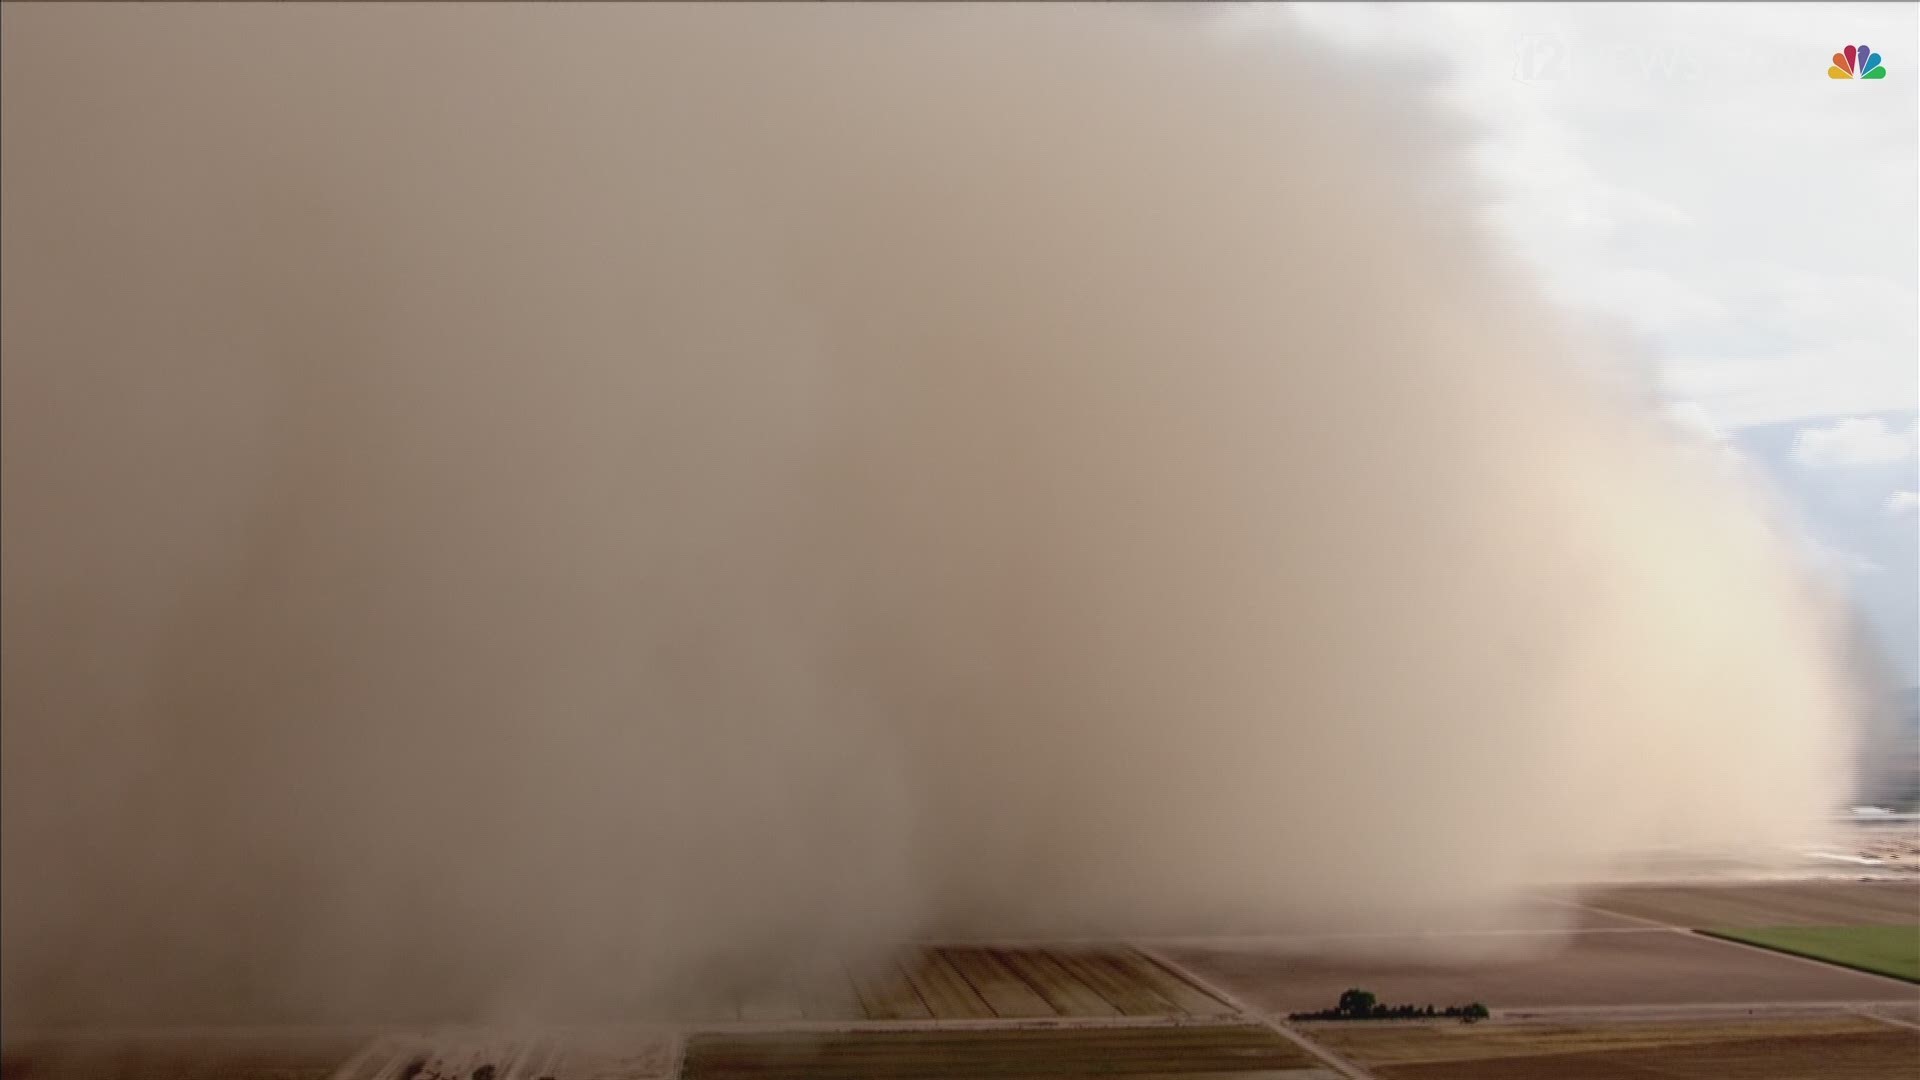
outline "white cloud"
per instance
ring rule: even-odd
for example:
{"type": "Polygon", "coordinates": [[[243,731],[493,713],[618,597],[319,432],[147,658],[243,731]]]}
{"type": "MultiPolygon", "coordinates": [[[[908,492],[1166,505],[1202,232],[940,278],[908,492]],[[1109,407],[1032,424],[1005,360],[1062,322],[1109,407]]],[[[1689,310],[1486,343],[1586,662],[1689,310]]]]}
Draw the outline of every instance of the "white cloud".
{"type": "Polygon", "coordinates": [[[1920,492],[1912,491],[1898,491],[1887,497],[1884,506],[1888,516],[1899,517],[1920,513],[1920,492]]]}
{"type": "Polygon", "coordinates": [[[1670,422],[1686,435],[1696,439],[1718,443],[1724,440],[1724,434],[1708,413],[1696,402],[1683,400],[1669,403],[1664,409],[1670,422]]]}
{"type": "Polygon", "coordinates": [[[1888,380],[1841,377],[1819,380],[1810,375],[1822,371],[1848,372],[1848,361],[1860,353],[1841,344],[1768,355],[1710,356],[1683,355],[1669,359],[1658,368],[1658,381],[1667,397],[1700,402],[1723,428],[1730,430],[1804,418],[1854,415],[1891,410],[1887,402],[1905,400],[1899,387],[1888,380]]]}
{"type": "MultiPolygon", "coordinates": [[[[1920,349],[1920,205],[1920,99],[1892,83],[1836,82],[1824,74],[1829,55],[1846,42],[1913,43],[1920,23],[1914,5],[1781,4],[1748,7],[1736,21],[1714,5],[1351,5],[1303,5],[1294,12],[1305,27],[1370,52],[1431,57],[1446,71],[1444,98],[1476,123],[1482,137],[1470,156],[1493,185],[1488,218],[1517,252],[1539,268],[1556,300],[1627,321],[1663,359],[1663,386],[1703,407],[1722,428],[1910,408],[1920,399],[1920,378],[1912,359],[1920,349]]],[[[1248,19],[1273,17],[1256,5],[1248,19]]]]}
{"type": "Polygon", "coordinates": [[[1709,414],[1695,402],[1679,401],[1664,405],[1664,414],[1670,430],[1676,437],[1676,449],[1686,456],[1704,462],[1724,476],[1744,482],[1752,478],[1750,464],[1726,436],[1709,414]]]}
{"type": "Polygon", "coordinates": [[[1726,303],[1670,272],[1644,266],[1618,266],[1582,275],[1579,281],[1559,280],[1549,285],[1549,294],[1562,304],[1619,314],[1641,333],[1659,334],[1665,328],[1724,319],[1730,313],[1726,303]]]}
{"type": "Polygon", "coordinates": [[[1920,425],[1903,433],[1891,429],[1878,417],[1846,417],[1827,427],[1804,428],[1796,435],[1792,450],[1793,458],[1804,466],[1812,468],[1883,465],[1900,462],[1915,454],[1920,447],[1920,425]]]}
{"type": "Polygon", "coordinates": [[[1880,578],[1887,573],[1886,569],[1870,559],[1855,552],[1820,542],[1809,537],[1802,540],[1814,569],[1843,586],[1851,580],[1880,578]]]}

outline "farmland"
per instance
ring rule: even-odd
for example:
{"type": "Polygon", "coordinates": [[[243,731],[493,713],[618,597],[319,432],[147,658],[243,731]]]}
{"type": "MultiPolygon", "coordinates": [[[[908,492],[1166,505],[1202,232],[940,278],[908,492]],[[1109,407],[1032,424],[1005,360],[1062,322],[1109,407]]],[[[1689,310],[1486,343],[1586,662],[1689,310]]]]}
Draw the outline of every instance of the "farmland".
{"type": "Polygon", "coordinates": [[[1587,901],[1593,906],[1634,918],[1684,927],[1748,927],[1874,925],[1913,925],[1920,916],[1920,882],[1831,882],[1817,881],[1756,884],[1713,884],[1623,887],[1598,892],[1587,901]]]}
{"type": "Polygon", "coordinates": [[[1920,983],[1920,926],[1862,926],[1816,927],[1789,926],[1776,928],[1713,930],[1711,935],[1822,961],[1920,983]]]}
{"type": "Polygon", "coordinates": [[[1325,1080],[1355,1068],[1381,1080],[1516,1080],[1547,1076],[1585,1080],[1656,1075],[1685,1080],[1791,1077],[1920,1079],[1920,990],[1911,983],[1695,933],[1700,925],[1855,962],[1911,939],[1920,885],[1831,882],[1625,887],[1542,896],[1502,927],[1456,919],[1415,934],[1387,926],[1377,932],[1168,938],[1090,945],[1027,943],[914,944],[860,957],[830,956],[687,993],[657,1014],[634,1015],[607,1029],[370,1029],[356,1033],[236,1031],[112,1036],[96,1032],[17,1037],[8,1045],[4,1080],[398,1080],[415,1061],[462,1080],[484,1064],[501,1063],[500,1080],[664,1080],[668,1078],[1022,1075],[1257,1076],[1273,1080],[1325,1080]],[[1357,986],[1391,1002],[1487,1002],[1494,1015],[1482,1023],[1400,1021],[1275,1023],[1287,1013],[1323,1009],[1357,986]]]}
{"type": "Polygon", "coordinates": [[[1906,989],[1881,977],[1837,968],[1826,968],[1669,929],[1647,928],[1575,932],[1562,943],[1543,941],[1538,951],[1502,957],[1433,954],[1434,942],[1410,937],[1370,942],[1366,953],[1352,952],[1337,943],[1316,947],[1292,942],[1268,946],[1237,944],[1229,949],[1189,945],[1164,951],[1174,962],[1264,1011],[1286,1013],[1327,1007],[1347,988],[1357,986],[1376,992],[1382,1000],[1424,1002],[1485,1001],[1495,1008],[1861,1001],[1899,999],[1906,989]]]}
{"type": "Polygon", "coordinates": [[[1667,1021],[1650,1023],[1524,1024],[1466,1026],[1399,1025],[1377,1028],[1315,1026],[1310,1035],[1386,1080],[1499,1080],[1550,1077],[1578,1080],[1655,1075],[1683,1080],[1738,1080],[1742,1078],[1811,1077],[1870,1080],[1920,1077],[1920,1034],[1853,1015],[1711,1022],[1667,1021]]]}
{"type": "Polygon", "coordinates": [[[763,1077],[804,1076],[821,1080],[864,1080],[868,1078],[1005,1076],[1014,1062],[1023,1076],[1084,1076],[1125,1073],[1210,1080],[1225,1074],[1268,1077],[1277,1080],[1334,1080],[1338,1076],[1290,1041],[1259,1025],[1195,1027],[1073,1028],[1048,1031],[954,1031],[699,1036],[689,1044],[683,1075],[689,1080],[756,1080],[763,1077]]]}

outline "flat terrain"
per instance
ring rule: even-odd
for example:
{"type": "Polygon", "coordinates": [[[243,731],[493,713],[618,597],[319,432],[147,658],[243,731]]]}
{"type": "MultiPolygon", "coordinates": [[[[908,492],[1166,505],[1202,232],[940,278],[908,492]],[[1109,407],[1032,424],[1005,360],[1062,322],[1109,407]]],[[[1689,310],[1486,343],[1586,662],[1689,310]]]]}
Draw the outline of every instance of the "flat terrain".
{"type": "Polygon", "coordinates": [[[671,1032],[639,1029],[584,1029],[536,1034],[448,1028],[416,1033],[363,1034],[351,1039],[310,1037],[294,1032],[255,1032],[238,1035],[213,1031],[175,1034],[40,1038],[7,1048],[6,1080],[394,1080],[406,1078],[410,1066],[420,1063],[423,1077],[468,1080],[477,1067],[494,1064],[499,1080],[657,1080],[674,1075],[677,1045],[671,1032]]]}
{"type": "Polygon", "coordinates": [[[1257,1009],[1280,1014],[1332,1006],[1342,991],[1353,986],[1373,990],[1384,1002],[1445,1005],[1481,1000],[1494,1008],[1739,1003],[1889,1001],[1912,997],[1914,987],[1888,978],[1821,965],[1672,930],[1648,928],[1577,933],[1535,955],[1506,958],[1421,959],[1414,950],[1431,947],[1431,942],[1407,938],[1405,952],[1395,955],[1388,942],[1373,942],[1365,954],[1346,951],[1337,942],[1307,951],[1298,942],[1275,945],[1236,944],[1232,949],[1192,946],[1164,949],[1164,956],[1257,1009]]]}
{"type": "Polygon", "coordinates": [[[1874,926],[1808,927],[1795,926],[1775,928],[1708,930],[1712,935],[1875,973],[1920,983],[1920,926],[1874,926]]]}
{"type": "Polygon", "coordinates": [[[1884,1018],[1920,1029],[1920,994],[1916,994],[1913,1000],[1869,1006],[1859,1010],[1870,1015],[1884,1018]]]}
{"type": "Polygon", "coordinates": [[[1339,1080],[1337,1075],[1284,1038],[1260,1026],[1231,1026],[1083,1029],[1040,1031],[944,1031],[700,1036],[689,1041],[682,1075],[690,1080],[762,1080],[779,1077],[855,1080],[900,1077],[1080,1077],[1110,1075],[1250,1080],[1339,1080]]]}
{"type": "Polygon", "coordinates": [[[326,1080],[352,1056],[364,1038],[277,1032],[273,1033],[204,1033],[113,1038],[76,1038],[56,1040],[32,1040],[18,1046],[10,1045],[0,1059],[0,1075],[9,1080],[46,1077],[61,1080],[326,1080]]]}
{"type": "Polygon", "coordinates": [[[705,1002],[672,1019],[700,1022],[887,1021],[1220,1016],[1232,1012],[1231,1008],[1131,947],[1120,945],[1097,948],[982,947],[912,947],[863,963],[819,962],[783,976],[772,975],[758,989],[705,1002]]]}
{"type": "Polygon", "coordinates": [[[653,1015],[616,1017],[612,1019],[697,1025],[853,1021],[908,1021],[1219,1016],[1232,1009],[1126,944],[1081,947],[913,946],[857,961],[825,956],[787,970],[752,971],[730,988],[707,988],[678,995],[674,1005],[653,1015]]]}
{"type": "Polygon", "coordinates": [[[1609,889],[1586,896],[1583,901],[1595,908],[1664,924],[1695,928],[1714,927],[1840,926],[1853,925],[1913,925],[1920,921],[1920,881],[1886,883],[1814,882],[1640,886],[1609,889]]]}
{"type": "Polygon", "coordinates": [[[671,1016],[633,1016],[602,1030],[379,1029],[355,1033],[201,1031],[159,1036],[10,1036],[4,1080],[399,1080],[414,1061],[462,1080],[483,1064],[496,1065],[498,1080],[663,1080],[683,1070],[688,1077],[1091,1076],[1330,1080],[1332,1066],[1261,1022],[1271,1015],[1329,1007],[1347,987],[1365,987],[1391,1003],[1488,1003],[1496,1014],[1488,1023],[1301,1024],[1298,1030],[1384,1080],[1863,1077],[1920,1080],[1920,985],[1693,933],[1702,926],[1779,933],[1835,925],[1857,944],[1909,934],[1920,905],[1920,883],[1820,882],[1610,888],[1548,897],[1513,910],[1353,931],[1155,939],[1135,945],[918,945],[859,962],[827,957],[785,972],[744,971],[735,990],[685,997],[671,1016]]]}
{"type": "Polygon", "coordinates": [[[1546,1077],[1591,1080],[1661,1077],[1676,1080],[1722,1080],[1806,1078],[1824,1080],[1896,1080],[1920,1078],[1920,1032],[1896,1028],[1861,1017],[1824,1017],[1733,1021],[1588,1024],[1379,1025],[1308,1025],[1308,1034],[1385,1080],[1533,1080],[1546,1077]]]}

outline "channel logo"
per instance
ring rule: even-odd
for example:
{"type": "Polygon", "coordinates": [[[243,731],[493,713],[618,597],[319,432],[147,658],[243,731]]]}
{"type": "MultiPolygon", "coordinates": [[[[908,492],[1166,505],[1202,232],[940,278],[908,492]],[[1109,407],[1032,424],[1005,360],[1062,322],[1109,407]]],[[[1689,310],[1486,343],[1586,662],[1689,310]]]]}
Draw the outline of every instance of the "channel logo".
{"type": "Polygon", "coordinates": [[[1858,46],[1848,45],[1840,52],[1833,54],[1828,73],[1830,79],[1880,79],[1885,77],[1887,71],[1881,64],[1881,56],[1864,45],[1858,46]]]}

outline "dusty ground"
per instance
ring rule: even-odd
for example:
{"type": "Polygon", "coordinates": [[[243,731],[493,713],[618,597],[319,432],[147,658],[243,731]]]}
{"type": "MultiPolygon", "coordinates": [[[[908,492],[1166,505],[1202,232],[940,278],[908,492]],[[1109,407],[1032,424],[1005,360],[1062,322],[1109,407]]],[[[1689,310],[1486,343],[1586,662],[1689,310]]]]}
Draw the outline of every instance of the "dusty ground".
{"type": "Polygon", "coordinates": [[[697,1023],[780,1023],[802,1021],[891,1021],[1216,1016],[1232,1011],[1220,1002],[1127,945],[1078,948],[932,946],[902,949],[889,957],[855,965],[826,960],[788,973],[772,973],[756,988],[695,1003],[669,1019],[697,1023]]]}
{"type": "Polygon", "coordinates": [[[1914,1000],[1897,1003],[1876,1005],[1863,1010],[1873,1015],[1920,1028],[1920,993],[1916,993],[1914,1000]]]}
{"type": "Polygon", "coordinates": [[[499,1080],[661,1080],[676,1073],[680,1043],[676,1033],[658,1029],[578,1029],[533,1033],[443,1028],[320,1038],[285,1031],[237,1033],[210,1031],[157,1035],[36,1037],[7,1049],[6,1080],[403,1080],[417,1064],[416,1080],[469,1080],[476,1069],[491,1063],[499,1080]]]}
{"type": "Polygon", "coordinates": [[[1875,826],[1865,826],[1857,831],[1849,848],[1859,858],[1877,860],[1880,869],[1920,873],[1920,823],[1902,822],[1875,826]]]}
{"type": "Polygon", "coordinates": [[[1661,1077],[1700,1080],[1744,1078],[1883,1078],[1887,1080],[1920,1077],[1920,1031],[1903,1030],[1857,1016],[1705,1022],[1681,1022],[1568,1025],[1554,1024],[1400,1025],[1375,1028],[1314,1026],[1309,1033],[1348,1058],[1367,1067],[1383,1080],[1452,1080],[1560,1077],[1588,1080],[1607,1078],[1661,1077]]]}
{"type": "Polygon", "coordinates": [[[63,1080],[328,1080],[369,1038],[365,1033],[314,1034],[288,1031],[218,1032],[29,1039],[9,1046],[0,1058],[0,1074],[7,1080],[48,1077],[63,1080]]]}
{"type": "Polygon", "coordinates": [[[1348,987],[1362,986],[1392,1002],[1451,1004],[1479,1000],[1498,1008],[1681,1005],[1723,1003],[1838,1002],[1903,1002],[1915,1000],[1917,991],[1911,984],[1699,937],[1676,929],[1693,926],[1910,924],[1920,920],[1920,882],[1885,883],[1797,882],[1757,884],[1697,884],[1604,889],[1581,895],[1578,921],[1564,940],[1550,935],[1328,936],[1210,943],[1191,939],[1162,947],[1162,955],[1255,1007],[1282,1013],[1327,1007],[1348,987]],[[1485,951],[1452,958],[1430,956],[1436,937],[1452,948],[1485,951]],[[1499,949],[1519,950],[1534,944],[1542,951],[1501,956],[1499,949]]]}
{"type": "Polygon", "coordinates": [[[1801,882],[1757,884],[1713,884],[1621,887],[1591,894],[1582,899],[1587,904],[1613,912],[1667,924],[1699,928],[1718,927],[1759,927],[1801,925],[1920,925],[1920,881],[1890,883],[1801,882]]]}
{"type": "Polygon", "coordinates": [[[1041,1032],[965,1031],[714,1036],[695,1038],[688,1046],[683,1075],[690,1080],[733,1080],[737,1078],[805,1077],[811,1080],[859,1080],[863,1078],[1008,1076],[1057,1077],[1123,1074],[1218,1080],[1222,1075],[1277,1080],[1337,1080],[1338,1076],[1284,1038],[1262,1027],[1244,1025],[1176,1028],[1088,1029],[1041,1032]]]}
{"type": "Polygon", "coordinates": [[[1598,931],[1572,934],[1563,948],[1533,956],[1501,960],[1457,961],[1409,958],[1386,951],[1378,941],[1366,956],[1344,951],[1336,943],[1307,952],[1301,943],[1221,949],[1191,946],[1163,950],[1165,955],[1188,970],[1262,1010],[1281,1013],[1327,1008],[1349,987],[1364,987],[1388,1002],[1442,1005],[1482,1000],[1497,1009],[1536,1006],[1659,1005],[1731,1002],[1904,1001],[1915,994],[1910,984],[1650,926],[1642,930],[1598,931]]]}
{"type": "Polygon", "coordinates": [[[1480,999],[1496,1009],[1496,1021],[1480,1025],[1305,1025],[1308,1035],[1370,1066],[1378,1080],[1646,1077],[1920,1077],[1920,987],[1706,938],[1677,926],[1901,923],[1920,911],[1920,884],[1820,883],[1615,888],[1542,900],[1503,926],[1455,925],[1405,932],[1166,939],[1135,947],[917,946],[870,965],[827,961],[759,983],[758,990],[687,1002],[667,1026],[523,1033],[446,1029],[413,1033],[205,1032],[119,1037],[14,1038],[6,1047],[5,1080],[398,1080],[415,1059],[462,1080],[483,1063],[499,1063],[499,1080],[656,1080],[676,1074],[685,1049],[688,1076],[1079,1074],[1126,1071],[1137,1075],[1326,1078],[1329,1074],[1281,1033],[1258,1027],[1261,1015],[1325,1007],[1349,986],[1364,986],[1391,1002],[1450,1004],[1480,999]]]}

